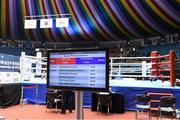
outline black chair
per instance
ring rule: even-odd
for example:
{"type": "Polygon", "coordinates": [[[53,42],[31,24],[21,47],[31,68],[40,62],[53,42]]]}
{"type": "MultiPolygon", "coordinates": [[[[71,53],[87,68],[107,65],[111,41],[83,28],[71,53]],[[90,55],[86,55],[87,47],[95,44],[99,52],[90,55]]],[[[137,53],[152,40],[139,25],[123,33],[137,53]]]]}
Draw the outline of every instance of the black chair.
{"type": "Polygon", "coordinates": [[[111,108],[112,110],[112,104],[111,95],[110,97],[109,93],[103,92],[101,92],[97,94],[98,96],[97,95],[98,98],[97,111],[98,112],[102,111],[101,112],[103,111],[103,107],[106,106],[108,113],[109,115],[111,108]]]}
{"type": "Polygon", "coordinates": [[[137,95],[136,96],[136,103],[137,101],[136,106],[136,112],[135,115],[137,120],[138,118],[138,114],[146,112],[148,112],[148,119],[150,119],[151,113],[150,107],[149,103],[151,99],[150,96],[149,96],[145,94],[139,94],[137,95]]]}
{"type": "Polygon", "coordinates": [[[46,111],[47,113],[47,109],[54,109],[55,108],[57,112],[58,108],[58,103],[62,102],[61,95],[58,95],[60,94],[56,91],[52,92],[47,92],[46,95],[46,103],[47,101],[46,106],[46,111]]]}
{"type": "Polygon", "coordinates": [[[175,116],[176,119],[176,111],[175,107],[176,103],[176,98],[171,96],[165,96],[160,98],[159,109],[160,118],[162,119],[162,116],[165,115],[166,112],[166,117],[167,115],[171,117],[172,120],[175,116]]]}

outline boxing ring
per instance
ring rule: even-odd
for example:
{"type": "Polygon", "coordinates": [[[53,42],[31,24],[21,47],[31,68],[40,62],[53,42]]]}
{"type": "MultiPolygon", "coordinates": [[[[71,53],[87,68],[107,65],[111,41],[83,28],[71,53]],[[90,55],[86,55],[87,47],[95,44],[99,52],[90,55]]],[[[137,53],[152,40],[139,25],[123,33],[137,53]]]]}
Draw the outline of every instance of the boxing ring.
{"type": "Polygon", "coordinates": [[[175,75],[174,64],[174,58],[175,54],[174,51],[170,51],[170,54],[168,55],[159,56],[157,51],[153,51],[150,57],[111,57],[110,60],[110,75],[109,73],[110,79],[110,83],[114,86],[133,86],[140,87],[142,84],[142,87],[164,87],[162,86],[170,87],[174,87],[175,85],[175,78],[174,73],[175,75]]]}
{"type": "Polygon", "coordinates": [[[124,105],[126,110],[135,110],[135,98],[137,94],[156,93],[169,93],[174,94],[172,95],[176,97],[177,104],[176,102],[176,108],[180,108],[180,87],[179,87],[175,85],[174,68],[174,59],[175,55],[174,51],[169,51],[171,52],[167,55],[159,56],[157,51],[153,51],[150,57],[115,57],[110,58],[110,86],[112,87],[112,91],[115,92],[120,92],[123,94],[124,100],[124,105]]]}
{"type": "MultiPolygon", "coordinates": [[[[157,54],[159,53],[155,51],[153,52],[152,52],[150,57],[111,57],[110,60],[109,64],[110,85],[112,87],[112,91],[115,92],[122,93],[124,98],[124,102],[125,110],[134,110],[135,108],[135,98],[136,94],[139,94],[151,92],[161,92],[172,93],[177,99],[177,108],[180,108],[180,102],[179,104],[180,98],[180,88],[176,86],[175,87],[174,68],[174,58],[175,54],[172,50],[168,55],[161,56],[157,54]]],[[[38,83],[38,104],[45,104],[46,102],[45,97],[46,87],[46,83],[40,84],[37,82],[33,83],[29,83],[27,80],[30,77],[23,76],[21,76],[25,78],[26,82],[22,85],[37,85],[38,83]]],[[[36,98],[36,89],[32,88],[33,89],[24,89],[24,97],[31,103],[36,103],[37,99],[36,98]]],[[[84,107],[91,107],[91,92],[84,92],[84,107]]],[[[32,57],[28,56],[28,58],[32,58],[33,64],[37,63],[35,57],[32,57]]],[[[29,68],[31,72],[31,70],[35,69],[35,67],[32,68],[29,68]]],[[[40,70],[46,69],[44,68],[38,68],[40,70]]],[[[33,73],[29,72],[29,76],[33,73]]],[[[23,69],[26,69],[28,65],[24,65],[27,66],[23,69]]],[[[44,65],[47,62],[43,62],[44,65]]],[[[42,65],[38,66],[42,67],[42,65]]]]}

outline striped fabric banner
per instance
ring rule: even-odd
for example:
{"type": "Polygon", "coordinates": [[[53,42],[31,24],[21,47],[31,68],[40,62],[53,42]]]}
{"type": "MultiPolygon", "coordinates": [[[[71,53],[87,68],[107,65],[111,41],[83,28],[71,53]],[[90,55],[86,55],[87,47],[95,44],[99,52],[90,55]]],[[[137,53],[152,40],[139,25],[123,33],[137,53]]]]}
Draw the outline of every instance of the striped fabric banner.
{"type": "MultiPolygon", "coordinates": [[[[60,42],[81,40],[88,41],[94,41],[101,40],[99,41],[121,40],[138,38],[142,38],[159,35],[175,33],[180,32],[180,0],[0,0],[0,38],[7,39],[29,40],[33,41],[37,41],[60,42]],[[42,15],[61,14],[66,14],[68,13],[70,14],[69,25],[68,27],[58,28],[55,27],[55,18],[53,21],[53,27],[48,29],[24,29],[24,16],[42,15]]],[[[39,20],[36,25],[39,26],[40,22],[39,20]]]]}

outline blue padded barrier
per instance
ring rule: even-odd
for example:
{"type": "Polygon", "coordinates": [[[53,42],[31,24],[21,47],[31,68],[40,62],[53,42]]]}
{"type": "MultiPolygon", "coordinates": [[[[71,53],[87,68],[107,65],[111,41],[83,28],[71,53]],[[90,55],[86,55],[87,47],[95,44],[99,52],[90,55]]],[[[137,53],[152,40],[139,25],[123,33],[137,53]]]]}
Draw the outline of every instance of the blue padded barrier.
{"type": "MultiPolygon", "coordinates": [[[[36,90],[35,86],[38,85],[38,104],[45,104],[46,102],[46,84],[23,84],[24,88],[24,99],[27,99],[28,101],[28,103],[36,104],[36,90]]],[[[84,92],[83,98],[84,100],[84,107],[91,107],[91,92],[84,92]]]]}
{"type": "MultiPolygon", "coordinates": [[[[153,88],[135,87],[112,87],[112,91],[115,92],[119,92],[123,93],[124,98],[124,102],[125,110],[135,110],[135,103],[136,105],[135,98],[136,94],[141,94],[151,92],[159,92],[168,93],[172,93],[176,98],[177,103],[176,104],[176,108],[180,109],[180,88],[153,88]]],[[[31,88],[25,88],[24,91],[24,98],[26,98],[27,99],[29,103],[31,103],[35,104],[36,102],[36,98],[35,94],[36,92],[35,88],[29,89],[31,88]]],[[[39,95],[38,104],[45,104],[46,102],[45,94],[46,90],[46,84],[38,84],[39,88],[39,92],[38,97],[39,95]]],[[[91,107],[91,92],[84,92],[84,107],[91,107]]],[[[24,86],[37,85],[35,84],[24,84],[24,86]]]]}
{"type": "Polygon", "coordinates": [[[155,92],[160,93],[158,92],[167,93],[172,93],[174,97],[175,95],[176,99],[176,108],[178,108],[179,110],[180,106],[180,88],[152,88],[136,87],[114,87],[111,89],[115,92],[122,92],[124,96],[125,111],[126,110],[135,110],[135,106],[136,102],[135,103],[135,98],[137,94],[144,94],[150,92],[155,92]]]}

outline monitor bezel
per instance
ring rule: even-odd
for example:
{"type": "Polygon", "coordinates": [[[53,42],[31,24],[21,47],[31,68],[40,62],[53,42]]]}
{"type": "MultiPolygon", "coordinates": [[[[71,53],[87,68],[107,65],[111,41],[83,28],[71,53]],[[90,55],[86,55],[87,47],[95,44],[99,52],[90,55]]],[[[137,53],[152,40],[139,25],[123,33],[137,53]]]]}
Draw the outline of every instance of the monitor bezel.
{"type": "Polygon", "coordinates": [[[109,90],[109,54],[108,49],[68,49],[68,50],[66,49],[64,50],[48,50],[47,53],[47,88],[50,89],[56,89],[65,90],[80,91],[95,91],[100,92],[100,91],[104,92],[108,92],[109,90]],[[52,53],[71,52],[87,52],[89,51],[104,51],[106,54],[106,65],[104,66],[106,66],[105,70],[106,68],[105,72],[106,70],[105,77],[105,88],[99,88],[83,87],[78,87],[62,86],[53,86],[49,84],[50,79],[49,76],[49,71],[50,59],[49,61],[50,57],[50,54],[52,53]]]}

